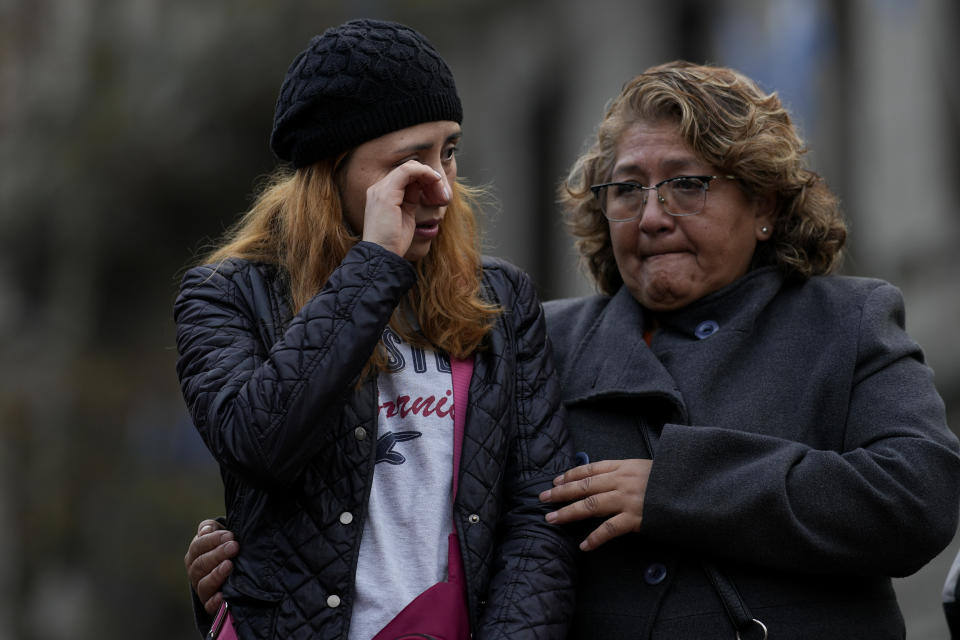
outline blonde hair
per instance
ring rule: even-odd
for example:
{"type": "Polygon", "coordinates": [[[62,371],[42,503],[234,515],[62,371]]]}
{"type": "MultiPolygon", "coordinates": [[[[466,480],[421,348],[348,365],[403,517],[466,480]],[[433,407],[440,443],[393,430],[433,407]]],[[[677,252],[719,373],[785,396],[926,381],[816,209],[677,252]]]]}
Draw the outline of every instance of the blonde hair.
{"type": "MultiPolygon", "coordinates": [[[[216,263],[232,258],[277,265],[288,275],[291,308],[296,312],[318,293],[348,252],[361,239],[346,225],[337,177],[347,152],[294,171],[280,169],[269,178],[251,207],[227,233],[222,244],[206,257],[205,262],[216,263]]],[[[465,357],[479,348],[500,308],[482,298],[481,257],[474,206],[484,191],[456,182],[452,186],[453,197],[447,207],[443,226],[426,256],[415,264],[416,282],[404,301],[418,324],[422,335],[415,331],[399,307],[394,313],[389,324],[403,339],[412,344],[442,349],[453,357],[465,357]]],[[[378,347],[368,361],[363,374],[386,368],[386,354],[378,347]]]]}
{"type": "Polygon", "coordinates": [[[725,174],[733,174],[749,197],[761,197],[772,194],[776,197],[776,212],[771,239],[758,244],[751,267],[774,265],[790,276],[807,277],[831,272],[839,266],[847,232],[837,199],[818,175],[805,167],[806,149],[790,117],[775,93],[765,94],[752,80],[732,69],[676,61],[650,68],[629,82],[608,107],[592,146],[576,160],[558,194],[566,213],[568,230],[574,235],[583,266],[602,293],[612,295],[623,283],[614,258],[608,226],[589,187],[609,180],[616,160],[617,146],[625,131],[636,122],[674,121],[678,124],[681,137],[700,158],[725,174]]]}

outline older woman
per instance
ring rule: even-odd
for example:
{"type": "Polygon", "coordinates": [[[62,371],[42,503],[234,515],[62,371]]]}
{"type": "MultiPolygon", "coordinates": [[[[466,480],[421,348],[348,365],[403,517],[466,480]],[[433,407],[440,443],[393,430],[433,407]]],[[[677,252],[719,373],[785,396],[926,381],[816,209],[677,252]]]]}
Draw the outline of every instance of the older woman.
{"type": "Polygon", "coordinates": [[[571,503],[546,516],[550,522],[584,522],[575,638],[726,638],[740,637],[803,638],[900,638],[905,628],[889,578],[914,573],[947,545],[956,530],[960,489],[958,442],[946,425],[944,408],[918,345],[905,334],[903,301],[897,289],[883,281],[834,275],[846,234],[836,200],[821,179],[803,166],[803,144],[780,100],[733,70],[674,62],[650,69],[627,84],[606,113],[592,147],[575,163],[561,191],[571,230],[600,295],[545,304],[572,436],[586,464],[566,472],[540,498],[546,502],[571,503]]]}
{"type": "MultiPolygon", "coordinates": [[[[802,141],[779,99],[730,69],[675,62],[649,69],[626,85],[606,113],[592,147],[574,165],[561,191],[571,229],[599,296],[546,303],[548,331],[554,345],[568,425],[583,464],[560,475],[540,499],[557,505],[547,520],[582,529],[578,596],[572,638],[745,639],[903,638],[905,630],[890,579],[915,572],[947,545],[956,530],[960,492],[960,452],[919,346],[905,334],[903,301],[897,289],[883,281],[829,275],[837,268],[847,233],[836,200],[822,180],[804,166],[802,141]]],[[[203,600],[211,598],[229,565],[229,533],[213,532],[195,539],[187,558],[203,600]]]]}

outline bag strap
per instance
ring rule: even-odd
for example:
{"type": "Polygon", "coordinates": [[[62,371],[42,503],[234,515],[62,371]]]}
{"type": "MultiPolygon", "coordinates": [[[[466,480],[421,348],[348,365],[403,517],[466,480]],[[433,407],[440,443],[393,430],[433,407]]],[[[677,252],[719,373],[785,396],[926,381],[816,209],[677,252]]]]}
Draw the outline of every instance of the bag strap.
{"type": "Polygon", "coordinates": [[[470,381],[472,377],[474,362],[472,354],[469,358],[464,359],[450,358],[451,364],[454,407],[454,437],[453,460],[453,497],[457,494],[460,462],[464,432],[470,381]]]}
{"type": "MultiPolygon", "coordinates": [[[[752,630],[760,640],[767,640],[767,627],[758,619],[754,618],[732,580],[721,572],[717,567],[710,563],[704,562],[702,567],[718,595],[730,620],[736,630],[736,640],[743,640],[747,638],[754,638],[749,634],[752,630]]],[[[648,422],[641,416],[639,426],[639,430],[650,455],[654,459],[656,442],[655,433],[648,422]]]]}
{"type": "MultiPolygon", "coordinates": [[[[474,362],[472,354],[468,359],[459,359],[451,358],[452,387],[454,406],[454,436],[452,478],[452,494],[454,501],[457,493],[459,472],[467,409],[469,386],[472,375],[474,362]]],[[[463,584],[465,589],[466,581],[463,575],[463,563],[462,556],[459,546],[459,537],[456,532],[456,523],[454,517],[453,532],[448,541],[448,581],[463,584]]]]}
{"type": "Polygon", "coordinates": [[[714,565],[704,562],[703,568],[721,600],[722,604],[736,631],[736,639],[757,637],[761,640],[767,640],[767,627],[758,619],[754,618],[732,580],[725,575],[714,565]],[[749,635],[750,630],[759,635],[749,635]],[[741,637],[741,633],[747,634],[741,637]]]}

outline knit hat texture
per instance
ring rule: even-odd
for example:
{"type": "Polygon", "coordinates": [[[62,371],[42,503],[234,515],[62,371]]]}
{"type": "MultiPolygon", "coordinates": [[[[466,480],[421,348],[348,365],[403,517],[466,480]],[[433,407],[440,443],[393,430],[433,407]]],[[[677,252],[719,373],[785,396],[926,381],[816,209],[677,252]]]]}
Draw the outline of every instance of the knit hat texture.
{"type": "Polygon", "coordinates": [[[432,45],[417,31],[397,23],[366,19],[348,21],[311,39],[309,46],[294,59],[286,73],[276,105],[270,144],[275,156],[300,168],[393,131],[430,121],[447,120],[462,122],[462,108],[450,69],[432,45]]]}

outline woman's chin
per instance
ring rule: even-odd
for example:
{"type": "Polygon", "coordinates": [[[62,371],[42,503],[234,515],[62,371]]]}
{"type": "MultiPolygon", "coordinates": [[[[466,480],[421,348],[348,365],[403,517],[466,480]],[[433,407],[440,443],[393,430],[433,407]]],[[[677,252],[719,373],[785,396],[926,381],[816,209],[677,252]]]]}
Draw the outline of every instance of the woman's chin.
{"type": "Polygon", "coordinates": [[[415,239],[403,257],[407,260],[415,263],[421,260],[427,256],[432,246],[432,240],[415,239]]]}
{"type": "Polygon", "coordinates": [[[657,279],[640,283],[635,286],[628,286],[634,298],[643,306],[651,311],[660,312],[673,311],[681,308],[694,301],[693,297],[687,289],[679,286],[669,278],[655,278],[657,279]]]}

